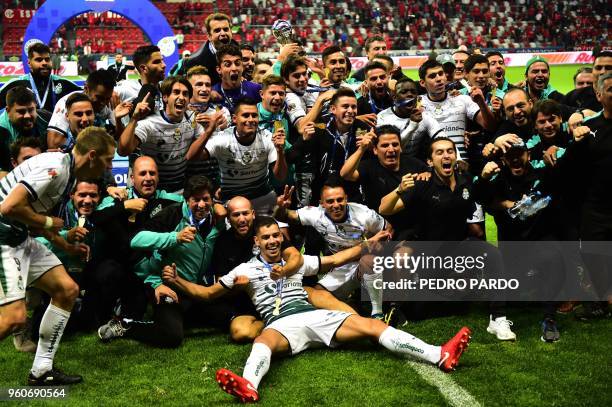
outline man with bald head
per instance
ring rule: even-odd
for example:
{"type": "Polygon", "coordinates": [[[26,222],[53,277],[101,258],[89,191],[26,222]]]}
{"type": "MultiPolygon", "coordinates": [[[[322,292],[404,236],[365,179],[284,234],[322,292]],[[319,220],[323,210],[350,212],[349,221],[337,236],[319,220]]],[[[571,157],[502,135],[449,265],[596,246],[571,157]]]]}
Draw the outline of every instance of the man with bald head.
{"type": "MultiPolygon", "coordinates": [[[[106,197],[91,216],[91,222],[109,238],[102,247],[105,254],[99,257],[106,259],[97,267],[95,278],[99,285],[106,288],[102,291],[109,318],[117,298],[121,298],[122,315],[131,318],[140,319],[146,308],[145,288],[142,282],[132,271],[133,267],[144,254],[130,250],[130,242],[133,236],[142,230],[144,224],[163,209],[172,204],[183,200],[182,196],[157,189],[159,179],[157,166],[153,158],[146,156],[141,156],[135,160],[131,175],[132,187],[126,189],[121,198],[106,197]]],[[[104,320],[98,322],[104,322],[108,319],[103,316],[104,320]]]]}
{"type": "MultiPolygon", "coordinates": [[[[227,218],[231,227],[220,234],[214,248],[212,264],[217,279],[225,275],[237,266],[250,260],[254,254],[254,237],[253,224],[255,217],[255,212],[250,200],[242,196],[237,196],[227,201],[227,218]]],[[[232,339],[237,342],[251,341],[263,330],[263,323],[247,295],[242,290],[227,298],[233,302],[235,308],[234,317],[230,326],[230,331],[232,339]]],[[[286,262],[283,267],[284,271],[299,269],[303,262],[303,258],[297,249],[289,243],[284,240],[281,247],[283,260],[286,262]]]]}

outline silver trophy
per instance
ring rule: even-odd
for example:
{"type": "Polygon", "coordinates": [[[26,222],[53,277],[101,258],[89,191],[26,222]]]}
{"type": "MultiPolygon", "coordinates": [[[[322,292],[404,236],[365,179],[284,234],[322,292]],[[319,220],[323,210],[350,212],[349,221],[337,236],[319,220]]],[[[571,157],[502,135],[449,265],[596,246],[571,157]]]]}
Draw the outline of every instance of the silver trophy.
{"type": "Polygon", "coordinates": [[[291,23],[286,20],[279,19],[274,22],[272,26],[272,31],[273,35],[281,46],[297,42],[295,38],[291,23]]]}

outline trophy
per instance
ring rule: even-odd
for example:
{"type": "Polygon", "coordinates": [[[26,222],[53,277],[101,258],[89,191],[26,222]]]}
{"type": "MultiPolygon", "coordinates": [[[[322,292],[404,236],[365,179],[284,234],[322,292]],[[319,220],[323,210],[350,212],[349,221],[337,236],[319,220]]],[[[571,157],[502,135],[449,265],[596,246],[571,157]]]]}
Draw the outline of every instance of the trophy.
{"type": "Polygon", "coordinates": [[[272,31],[273,35],[281,46],[297,42],[294,36],[292,26],[290,22],[286,20],[279,19],[275,20],[272,26],[272,31]]]}
{"type": "MultiPolygon", "coordinates": [[[[272,31],[273,35],[281,46],[294,43],[299,44],[299,40],[296,37],[290,22],[286,20],[279,19],[274,22],[272,26],[272,31]]],[[[300,46],[300,50],[298,53],[299,56],[303,56],[306,55],[305,51],[300,46]]]]}

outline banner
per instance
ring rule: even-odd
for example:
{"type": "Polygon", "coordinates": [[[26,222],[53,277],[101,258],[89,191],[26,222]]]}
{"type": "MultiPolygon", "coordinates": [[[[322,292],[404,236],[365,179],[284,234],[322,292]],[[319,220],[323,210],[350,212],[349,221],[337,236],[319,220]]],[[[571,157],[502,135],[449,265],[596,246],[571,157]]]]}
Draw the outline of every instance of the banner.
{"type": "MultiPolygon", "coordinates": [[[[581,51],[579,52],[559,52],[537,53],[504,53],[505,66],[525,66],[528,60],[537,55],[541,56],[548,60],[550,65],[577,64],[590,64],[593,62],[592,51],[581,51]]],[[[398,65],[403,69],[416,69],[427,60],[428,56],[404,56],[400,57],[392,57],[396,65],[398,65]]],[[[363,68],[367,62],[367,57],[350,57],[353,70],[357,70],[363,68]]]]}
{"type": "MultiPolygon", "coordinates": [[[[23,64],[23,62],[19,61],[17,62],[0,62],[0,76],[20,76],[25,74],[23,64]]],[[[77,61],[63,61],[60,68],[59,75],[64,76],[78,76],[77,61]]]]}

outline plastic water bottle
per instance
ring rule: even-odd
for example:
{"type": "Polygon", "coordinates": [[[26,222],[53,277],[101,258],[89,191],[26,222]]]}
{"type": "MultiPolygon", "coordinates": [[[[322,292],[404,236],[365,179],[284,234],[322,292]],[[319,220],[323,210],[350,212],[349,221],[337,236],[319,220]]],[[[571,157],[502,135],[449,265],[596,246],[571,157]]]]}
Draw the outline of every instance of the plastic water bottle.
{"type": "Polygon", "coordinates": [[[524,220],[534,215],[540,211],[548,206],[551,200],[551,196],[546,196],[534,201],[533,204],[526,208],[526,210],[523,214],[524,218],[523,220],[524,220]]]}
{"type": "Polygon", "coordinates": [[[524,212],[528,206],[532,204],[532,199],[531,194],[524,197],[519,201],[515,203],[515,205],[507,210],[508,215],[513,219],[518,218],[516,217],[522,218],[524,212]]]}

